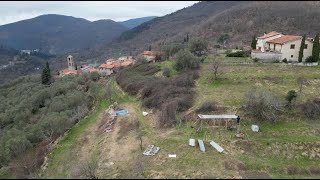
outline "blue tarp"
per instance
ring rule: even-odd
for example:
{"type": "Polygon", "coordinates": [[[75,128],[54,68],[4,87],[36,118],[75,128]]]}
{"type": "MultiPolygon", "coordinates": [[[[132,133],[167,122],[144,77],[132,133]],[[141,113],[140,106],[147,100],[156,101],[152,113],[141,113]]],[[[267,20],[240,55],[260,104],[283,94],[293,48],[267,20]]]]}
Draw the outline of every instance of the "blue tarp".
{"type": "Polygon", "coordinates": [[[116,111],[116,115],[118,115],[125,114],[129,112],[128,110],[119,110],[121,111],[116,111]]]}

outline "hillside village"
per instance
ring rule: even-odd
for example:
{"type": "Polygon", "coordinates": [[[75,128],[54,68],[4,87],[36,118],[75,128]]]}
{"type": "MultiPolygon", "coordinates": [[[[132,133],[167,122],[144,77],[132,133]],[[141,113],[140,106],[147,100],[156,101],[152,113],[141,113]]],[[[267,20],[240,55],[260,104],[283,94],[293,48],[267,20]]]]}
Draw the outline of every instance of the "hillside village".
{"type": "MultiPolygon", "coordinates": [[[[92,65],[81,65],[79,69],[78,68],[74,59],[70,54],[67,58],[67,62],[68,68],[59,71],[59,77],[62,77],[66,75],[73,75],[80,74],[84,72],[91,73],[97,72],[98,73],[102,76],[108,76],[115,72],[118,72],[120,68],[122,68],[126,67],[130,65],[134,65],[137,61],[131,56],[123,56],[116,59],[111,58],[106,60],[105,63],[102,64],[96,67],[92,65]]],[[[145,51],[142,53],[143,59],[149,63],[152,62],[154,63],[157,52],[149,51],[145,51]]]]}
{"type": "MultiPolygon", "coordinates": [[[[309,179],[320,178],[320,65],[320,33],[317,25],[320,3],[306,2],[219,2],[201,2],[161,17],[136,18],[140,21],[150,19],[140,23],[134,20],[119,22],[104,20],[92,21],[60,15],[45,15],[29,20],[30,32],[36,27],[38,31],[50,37],[55,37],[51,46],[49,41],[42,40],[46,50],[64,52],[58,55],[48,54],[41,48],[0,49],[0,79],[2,70],[22,70],[21,66],[42,67],[33,72],[3,83],[0,88],[0,178],[87,179],[264,179],[309,179]],[[76,49],[77,40],[69,44],[69,38],[57,37],[72,32],[72,37],[84,37],[76,49]],[[108,36],[103,44],[98,43],[106,32],[99,33],[101,29],[108,29],[108,36]],[[48,24],[49,32],[41,31],[42,19],[48,24]],[[310,10],[298,12],[297,7],[310,10]],[[63,47],[56,48],[55,43],[61,43],[63,47]],[[302,24],[306,18],[310,24],[302,24]],[[69,30],[67,25],[72,24],[69,30]],[[85,38],[86,33],[91,35],[85,38]]],[[[14,26],[8,25],[0,31],[0,39],[20,31],[7,32],[14,26]]],[[[18,45],[24,44],[23,39],[13,40],[18,45]]],[[[30,47],[38,47],[36,38],[30,47]]],[[[18,22],[19,27],[26,22],[18,22]]],[[[16,37],[25,37],[24,33],[16,37]]]]}

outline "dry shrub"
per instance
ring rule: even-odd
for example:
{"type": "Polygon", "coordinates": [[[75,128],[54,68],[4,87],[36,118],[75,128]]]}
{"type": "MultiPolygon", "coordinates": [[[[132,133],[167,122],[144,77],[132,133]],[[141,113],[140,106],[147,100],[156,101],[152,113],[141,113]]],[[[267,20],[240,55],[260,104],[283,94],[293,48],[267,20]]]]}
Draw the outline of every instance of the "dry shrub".
{"type": "Polygon", "coordinates": [[[299,175],[303,174],[307,174],[308,172],[304,169],[291,165],[287,167],[287,173],[290,175],[298,175],[301,174],[299,175]]]}
{"type": "Polygon", "coordinates": [[[310,173],[316,175],[320,175],[320,167],[310,167],[309,169],[310,173]]]}
{"type": "Polygon", "coordinates": [[[176,124],[176,114],[178,107],[178,105],[176,101],[173,101],[163,105],[159,114],[158,126],[161,127],[171,127],[176,124]]]}
{"type": "Polygon", "coordinates": [[[30,150],[26,153],[21,155],[12,161],[11,166],[12,170],[16,176],[16,178],[32,178],[37,175],[36,174],[36,173],[44,162],[44,157],[45,157],[48,150],[47,146],[49,143],[48,141],[44,141],[34,148],[35,149],[30,150]]]}
{"type": "Polygon", "coordinates": [[[198,113],[206,113],[214,111],[217,111],[219,109],[218,104],[217,102],[213,101],[206,101],[195,111],[198,113]]]}
{"type": "Polygon", "coordinates": [[[80,175],[86,177],[84,178],[97,179],[96,172],[96,171],[98,167],[98,161],[95,157],[94,159],[87,160],[85,163],[81,164],[80,171],[80,175]]]}
{"type": "Polygon", "coordinates": [[[240,162],[233,160],[226,160],[225,162],[224,160],[224,165],[225,169],[230,170],[235,170],[246,171],[247,169],[245,165],[241,162],[240,162]]]}
{"type": "Polygon", "coordinates": [[[275,122],[280,112],[283,105],[282,104],[279,100],[279,99],[281,99],[271,92],[264,90],[250,89],[245,95],[245,109],[247,113],[248,114],[253,116],[258,119],[270,121],[275,122]]]}
{"type": "Polygon", "coordinates": [[[320,114],[320,103],[316,97],[314,100],[310,100],[310,99],[301,106],[302,108],[302,110],[306,117],[310,118],[311,119],[318,119],[320,114]]]}
{"type": "Polygon", "coordinates": [[[117,75],[116,79],[119,85],[127,92],[131,95],[140,95],[142,102],[142,106],[152,109],[160,109],[164,112],[159,113],[159,121],[158,123],[160,127],[166,127],[171,126],[175,124],[175,116],[176,112],[184,111],[191,107],[193,102],[194,92],[193,88],[195,79],[199,77],[198,70],[189,70],[185,71],[180,75],[175,77],[167,78],[156,77],[152,75],[159,70],[155,65],[143,63],[139,63],[135,65],[127,68],[122,71],[117,75]]]}

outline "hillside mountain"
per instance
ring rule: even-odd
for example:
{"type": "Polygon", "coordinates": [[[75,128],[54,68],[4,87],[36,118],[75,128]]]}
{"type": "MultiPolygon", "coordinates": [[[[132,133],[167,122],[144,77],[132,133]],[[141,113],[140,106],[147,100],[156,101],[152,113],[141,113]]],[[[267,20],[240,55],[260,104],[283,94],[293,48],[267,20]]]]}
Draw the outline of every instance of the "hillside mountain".
{"type": "Polygon", "coordinates": [[[50,14],[48,15],[42,15],[34,18],[0,26],[0,44],[18,49],[40,49],[44,52],[47,52],[53,54],[62,54],[67,52],[89,48],[103,42],[108,43],[114,38],[118,37],[120,34],[128,29],[122,25],[111,20],[102,20],[91,22],[85,19],[68,16],[50,14]]]}
{"type": "Polygon", "coordinates": [[[199,37],[206,39],[211,46],[217,43],[218,38],[226,32],[230,37],[227,42],[227,46],[240,46],[249,45],[254,34],[259,35],[269,31],[275,31],[287,34],[301,35],[305,33],[309,36],[314,36],[316,32],[320,30],[320,10],[320,2],[296,1],[203,1],[165,16],[159,17],[138,26],[125,32],[118,38],[110,43],[106,43],[98,48],[94,48],[84,53],[74,53],[80,61],[83,57],[87,60],[103,60],[111,56],[115,56],[132,53],[136,54],[146,49],[150,44],[154,49],[161,44],[169,42],[182,42],[188,33],[190,38],[199,37]]]}
{"type": "Polygon", "coordinates": [[[149,17],[144,17],[132,19],[126,20],[128,21],[118,22],[119,23],[128,28],[129,29],[131,29],[140,25],[141,24],[151,20],[157,17],[158,16],[147,16],[149,17]]]}
{"type": "Polygon", "coordinates": [[[20,51],[12,48],[1,46],[0,47],[0,84],[6,83],[7,82],[20,76],[26,75],[34,73],[40,73],[42,69],[43,66],[48,59],[55,57],[52,55],[46,54],[39,52],[31,52],[30,55],[26,54],[21,54],[20,51]]]}

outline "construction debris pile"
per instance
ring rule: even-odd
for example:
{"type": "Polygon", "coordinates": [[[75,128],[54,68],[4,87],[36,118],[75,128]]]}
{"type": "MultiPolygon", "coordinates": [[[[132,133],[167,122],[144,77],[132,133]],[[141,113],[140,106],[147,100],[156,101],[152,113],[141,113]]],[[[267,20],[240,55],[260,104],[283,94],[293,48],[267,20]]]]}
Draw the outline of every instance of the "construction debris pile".
{"type": "Polygon", "coordinates": [[[160,148],[153,145],[148,145],[147,149],[143,152],[143,155],[150,156],[152,156],[158,153],[160,149],[160,148]]]}
{"type": "MultiPolygon", "coordinates": [[[[210,141],[210,145],[214,148],[219,152],[221,153],[225,150],[223,148],[213,141],[210,141]]],[[[205,152],[205,146],[203,140],[199,139],[198,138],[198,142],[200,151],[205,152]]],[[[189,145],[194,147],[195,145],[195,139],[189,139],[189,145]]]]}
{"type": "Polygon", "coordinates": [[[115,110],[115,105],[111,105],[104,113],[104,117],[106,121],[106,122],[102,124],[99,128],[99,129],[103,129],[103,133],[104,132],[108,133],[111,132],[114,126],[115,121],[116,117],[117,116],[115,111],[114,108],[115,110]]]}

